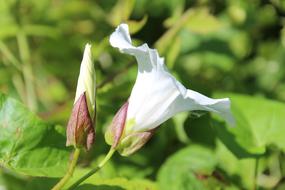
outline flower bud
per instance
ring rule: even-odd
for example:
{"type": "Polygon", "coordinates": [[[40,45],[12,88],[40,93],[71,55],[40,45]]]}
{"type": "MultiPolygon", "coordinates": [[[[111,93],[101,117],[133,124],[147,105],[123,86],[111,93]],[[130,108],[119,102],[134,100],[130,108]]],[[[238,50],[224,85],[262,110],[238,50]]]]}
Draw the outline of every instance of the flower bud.
{"type": "Polygon", "coordinates": [[[67,140],[66,144],[67,146],[72,145],[78,148],[84,147],[89,150],[94,141],[95,137],[95,131],[93,127],[95,120],[95,92],[96,88],[95,83],[95,70],[91,58],[91,45],[87,44],[85,47],[84,53],[80,68],[80,73],[78,79],[76,94],[73,109],[68,123],[66,132],[67,136],[67,140]]]}
{"type": "Polygon", "coordinates": [[[90,44],[86,44],[83,57],[80,68],[80,71],[77,84],[76,94],[74,104],[85,91],[86,95],[86,98],[89,112],[92,119],[95,117],[95,104],[96,84],[96,76],[94,66],[92,62],[91,55],[91,46],[90,44]]]}
{"type": "Polygon", "coordinates": [[[140,131],[142,132],[136,131],[128,130],[129,126],[133,125],[135,121],[133,120],[129,120],[126,122],[128,107],[129,103],[127,101],[119,110],[114,117],[105,134],[105,139],[108,144],[112,146],[112,148],[118,150],[119,153],[123,156],[127,156],[135,152],[141,148],[151,137],[153,135],[154,129],[147,131],[140,131]]]}
{"type": "Polygon", "coordinates": [[[145,145],[152,136],[154,133],[154,128],[153,130],[141,132],[132,132],[127,135],[128,136],[123,137],[120,143],[117,148],[118,152],[123,156],[128,156],[132,154],[138,150],[145,145]]]}
{"type": "Polygon", "coordinates": [[[125,122],[127,115],[128,106],[128,102],[126,102],[119,110],[114,117],[111,124],[107,129],[106,133],[105,134],[105,139],[108,144],[112,146],[112,148],[116,148],[119,142],[124,130],[125,126],[125,122]]]}
{"type": "Polygon", "coordinates": [[[85,149],[89,150],[94,141],[95,137],[95,131],[93,127],[93,123],[88,110],[85,93],[83,93],[79,98],[74,105],[71,116],[68,123],[67,128],[66,135],[67,133],[67,140],[66,144],[67,146],[72,145],[78,148],[84,147],[85,149]]]}

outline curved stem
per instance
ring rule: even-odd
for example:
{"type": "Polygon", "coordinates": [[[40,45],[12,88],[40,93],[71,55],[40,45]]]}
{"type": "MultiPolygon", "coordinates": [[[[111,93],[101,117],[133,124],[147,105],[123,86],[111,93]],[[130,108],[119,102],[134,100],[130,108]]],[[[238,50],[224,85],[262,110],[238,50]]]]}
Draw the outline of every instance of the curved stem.
{"type": "Polygon", "coordinates": [[[97,167],[94,168],[78,180],[71,186],[66,190],[73,190],[84,181],[91,176],[101,169],[107,162],[112,156],[115,151],[115,149],[111,148],[103,160],[99,163],[97,167]]]}
{"type": "Polygon", "coordinates": [[[67,182],[69,180],[73,173],[77,162],[80,154],[80,149],[78,148],[76,148],[73,154],[73,157],[69,165],[69,167],[66,174],[65,175],[52,189],[53,190],[58,190],[62,189],[62,188],[67,182]]]}

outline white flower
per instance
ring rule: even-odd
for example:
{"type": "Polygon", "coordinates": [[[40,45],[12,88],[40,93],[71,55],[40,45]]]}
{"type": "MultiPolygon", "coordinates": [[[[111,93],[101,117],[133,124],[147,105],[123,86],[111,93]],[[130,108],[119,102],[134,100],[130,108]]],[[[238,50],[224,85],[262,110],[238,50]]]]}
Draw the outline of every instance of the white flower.
{"type": "Polygon", "coordinates": [[[131,131],[147,131],[155,128],[179,112],[198,110],[210,111],[218,114],[227,121],[230,125],[234,126],[234,119],[230,110],[230,101],[228,98],[220,99],[212,99],[192,90],[186,88],[169,73],[164,63],[164,59],[160,57],[156,49],[150,49],[146,43],[138,47],[133,46],[129,33],[128,25],[124,24],[120,24],[110,38],[110,42],[112,46],[118,48],[122,52],[135,56],[138,63],[138,75],[130,96],[126,119],[125,132],[127,133],[131,131]]]}
{"type": "Polygon", "coordinates": [[[95,80],[96,82],[96,78],[94,66],[92,62],[91,55],[91,45],[86,43],[84,53],[80,68],[80,73],[78,79],[76,93],[74,104],[75,104],[82,94],[83,94],[85,91],[88,108],[90,115],[91,118],[94,118],[95,110],[95,101],[96,85],[95,80]]]}

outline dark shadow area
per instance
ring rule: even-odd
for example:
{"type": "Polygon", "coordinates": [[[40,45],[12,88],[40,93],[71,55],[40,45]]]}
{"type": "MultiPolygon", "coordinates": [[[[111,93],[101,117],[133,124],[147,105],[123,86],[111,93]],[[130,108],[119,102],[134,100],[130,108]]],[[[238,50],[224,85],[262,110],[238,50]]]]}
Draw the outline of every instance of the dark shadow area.
{"type": "Polygon", "coordinates": [[[193,52],[210,52],[219,54],[223,54],[227,55],[231,57],[235,57],[233,53],[230,49],[228,43],[224,41],[217,39],[213,39],[207,39],[202,41],[199,47],[192,51],[193,52]]]}
{"type": "Polygon", "coordinates": [[[213,127],[217,135],[217,136],[221,141],[236,157],[240,159],[245,158],[258,158],[264,154],[255,154],[251,153],[246,150],[236,141],[236,137],[231,133],[225,125],[224,122],[216,121],[218,120],[213,120],[212,123],[214,127],[213,127]]]}

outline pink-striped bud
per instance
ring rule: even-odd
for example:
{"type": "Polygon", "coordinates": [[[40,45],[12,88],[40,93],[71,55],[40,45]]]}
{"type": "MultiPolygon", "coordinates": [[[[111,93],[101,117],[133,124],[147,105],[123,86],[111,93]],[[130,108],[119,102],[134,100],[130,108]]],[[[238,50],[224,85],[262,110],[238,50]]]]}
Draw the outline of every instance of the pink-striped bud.
{"type": "Polygon", "coordinates": [[[129,103],[127,101],[119,110],[114,117],[105,134],[105,138],[106,142],[119,152],[122,156],[127,156],[135,152],[141,148],[151,137],[154,131],[155,130],[144,131],[140,132],[136,131],[131,131],[127,130],[129,124],[130,125],[132,121],[130,121],[126,122],[128,107],[129,103]]]}
{"type": "Polygon", "coordinates": [[[125,123],[127,115],[128,106],[128,102],[126,102],[119,110],[114,117],[111,124],[108,128],[105,134],[105,139],[108,144],[112,146],[112,148],[116,148],[118,145],[122,135],[125,127],[125,123]]]}
{"type": "Polygon", "coordinates": [[[93,127],[93,122],[90,116],[88,109],[85,92],[78,99],[74,105],[67,127],[66,133],[67,135],[67,140],[66,144],[67,146],[72,145],[78,148],[84,147],[85,149],[89,150],[94,141],[95,137],[95,131],[93,127]]]}

